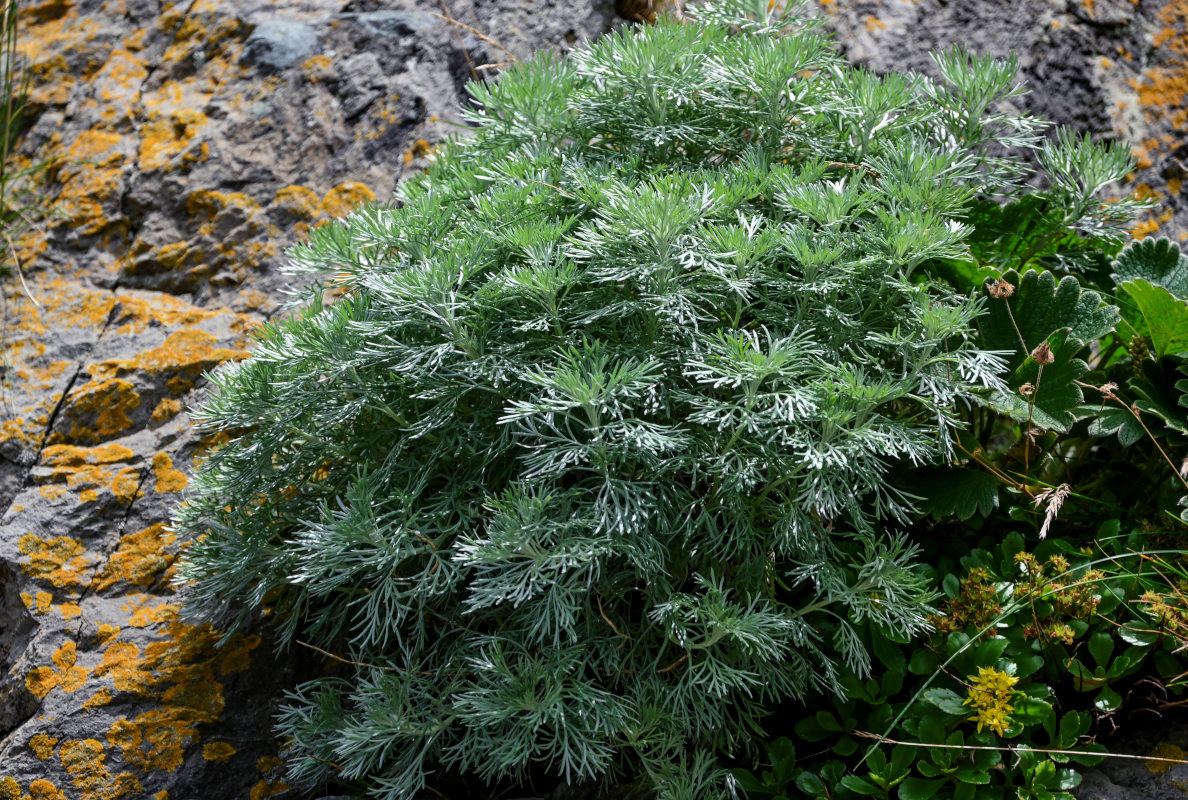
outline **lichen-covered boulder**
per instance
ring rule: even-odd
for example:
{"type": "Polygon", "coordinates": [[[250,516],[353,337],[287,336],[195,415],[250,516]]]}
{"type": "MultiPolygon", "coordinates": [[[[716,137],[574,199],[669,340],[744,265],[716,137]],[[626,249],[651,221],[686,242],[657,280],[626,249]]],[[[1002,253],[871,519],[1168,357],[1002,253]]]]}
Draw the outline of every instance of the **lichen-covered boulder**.
{"type": "Polygon", "coordinates": [[[153,2],[142,0],[36,0],[22,5],[20,49],[32,76],[32,100],[22,158],[52,158],[41,192],[57,208],[44,227],[18,244],[27,290],[16,280],[4,287],[0,402],[0,800],[118,800],[122,798],[264,798],[286,792],[271,723],[274,699],[306,652],[277,655],[260,634],[222,635],[180,618],[171,579],[182,544],[166,526],[196,460],[218,443],[194,432],[186,412],[214,365],[247,357],[252,331],[285,300],[277,270],[285,248],[318,224],[377,197],[389,197],[401,176],[422,167],[457,118],[463,84],[490,64],[600,34],[613,22],[610,2],[452,0],[436,5],[317,0],[153,2]]]}

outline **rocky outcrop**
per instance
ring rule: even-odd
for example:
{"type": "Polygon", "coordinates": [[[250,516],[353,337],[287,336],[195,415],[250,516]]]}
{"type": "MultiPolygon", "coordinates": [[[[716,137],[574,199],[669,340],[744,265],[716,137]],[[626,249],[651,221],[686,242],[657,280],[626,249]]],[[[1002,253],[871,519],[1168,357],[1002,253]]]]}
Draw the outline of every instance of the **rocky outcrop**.
{"type": "Polygon", "coordinates": [[[219,442],[195,431],[187,415],[208,369],[247,355],[252,330],[277,310],[287,285],[278,272],[285,247],[328,218],[345,215],[361,201],[390,196],[399,179],[426,164],[434,143],[458,127],[464,83],[493,65],[547,47],[561,50],[609,28],[614,14],[609,2],[451,0],[433,5],[309,0],[156,3],[140,0],[49,0],[23,6],[21,47],[34,79],[26,153],[54,159],[42,188],[57,210],[41,231],[20,243],[27,293],[16,280],[5,287],[0,328],[5,353],[0,388],[0,535],[0,800],[116,800],[120,798],[265,798],[285,791],[270,718],[292,662],[309,654],[276,655],[257,633],[230,637],[180,618],[170,579],[182,544],[165,526],[197,458],[219,442]]]}
{"type": "MultiPolygon", "coordinates": [[[[202,390],[203,373],[222,361],[247,357],[252,329],[274,315],[285,296],[284,249],[326,219],[346,214],[360,201],[389,197],[400,179],[424,166],[440,138],[459,130],[465,82],[543,46],[561,51],[616,24],[613,0],[34,0],[22,4],[22,48],[35,83],[23,153],[54,159],[41,190],[57,210],[42,229],[19,244],[27,291],[16,280],[5,285],[0,317],[4,356],[0,387],[0,749],[0,800],[263,798],[285,792],[270,716],[292,663],[314,654],[281,654],[252,632],[229,638],[180,618],[170,578],[182,544],[165,526],[197,459],[220,442],[194,431],[186,411],[202,390]]],[[[927,67],[927,49],[958,41],[996,52],[1020,50],[1034,108],[1065,123],[1136,142],[1141,164],[1132,181],[1162,195],[1165,207],[1139,230],[1178,236],[1187,226],[1180,188],[1188,79],[1188,4],[1183,0],[994,0],[819,0],[850,56],[877,69],[927,67]]]]}
{"type": "Polygon", "coordinates": [[[976,52],[1018,56],[1021,77],[1032,91],[1021,103],[1036,114],[1105,139],[1117,139],[1132,145],[1138,165],[1125,188],[1156,196],[1160,206],[1135,228],[1136,235],[1165,235],[1181,242],[1188,238],[1188,200],[1181,190],[1188,178],[1188,0],[817,0],[848,57],[879,72],[912,69],[934,74],[928,53],[962,43],[976,52]]]}

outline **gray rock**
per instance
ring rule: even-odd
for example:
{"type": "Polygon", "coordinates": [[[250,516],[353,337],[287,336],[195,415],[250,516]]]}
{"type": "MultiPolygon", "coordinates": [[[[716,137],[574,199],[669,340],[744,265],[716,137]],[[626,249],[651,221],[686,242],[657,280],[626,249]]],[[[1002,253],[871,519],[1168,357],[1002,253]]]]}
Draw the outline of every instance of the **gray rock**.
{"type": "Polygon", "coordinates": [[[280,72],[304,60],[315,52],[318,42],[317,32],[308,24],[300,21],[287,19],[274,19],[259,23],[245,42],[239,63],[257,66],[265,74],[280,72]]]}

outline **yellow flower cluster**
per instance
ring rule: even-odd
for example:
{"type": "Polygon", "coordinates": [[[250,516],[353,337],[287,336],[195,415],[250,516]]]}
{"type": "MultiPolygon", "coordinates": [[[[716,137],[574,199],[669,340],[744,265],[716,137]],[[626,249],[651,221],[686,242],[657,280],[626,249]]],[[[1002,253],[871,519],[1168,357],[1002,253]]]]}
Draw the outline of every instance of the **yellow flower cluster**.
{"type": "Polygon", "coordinates": [[[964,704],[972,706],[977,712],[970,720],[977,722],[977,729],[979,733],[984,728],[988,728],[1001,736],[1005,735],[1005,729],[1009,722],[1009,716],[1013,709],[1010,701],[1014,691],[1013,687],[1019,679],[992,667],[979,667],[978,675],[968,677],[971,682],[964,704]]]}

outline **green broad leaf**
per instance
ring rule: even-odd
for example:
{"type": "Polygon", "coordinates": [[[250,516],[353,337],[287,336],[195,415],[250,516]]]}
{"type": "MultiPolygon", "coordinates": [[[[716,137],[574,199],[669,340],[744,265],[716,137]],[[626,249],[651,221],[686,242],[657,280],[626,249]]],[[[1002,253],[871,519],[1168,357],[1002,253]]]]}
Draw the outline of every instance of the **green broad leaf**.
{"type": "Polygon", "coordinates": [[[1122,700],[1121,696],[1114,690],[1107,686],[1103,686],[1094,700],[1094,704],[1100,711],[1107,712],[1111,712],[1116,710],[1121,706],[1122,700]]]}
{"type": "Polygon", "coordinates": [[[1016,665],[1016,676],[1023,678],[1031,675],[1044,666],[1044,659],[1042,655],[1031,653],[1027,653],[1014,657],[1014,661],[1016,665]]]}
{"type": "Polygon", "coordinates": [[[1161,638],[1161,634],[1157,631],[1123,626],[1118,629],[1118,634],[1121,639],[1129,645],[1141,647],[1149,647],[1155,643],[1161,638]]]}
{"type": "Polygon", "coordinates": [[[1114,649],[1114,641],[1112,633],[1102,632],[1096,632],[1090,638],[1088,644],[1088,648],[1096,663],[1101,666],[1105,666],[1109,661],[1114,649]]]}
{"type": "Polygon", "coordinates": [[[915,675],[922,675],[927,674],[933,671],[939,663],[938,657],[930,650],[922,648],[914,651],[908,665],[908,670],[915,675]]]}
{"type": "Polygon", "coordinates": [[[1065,748],[1073,747],[1080,736],[1087,732],[1091,722],[1089,714],[1085,712],[1070,711],[1062,716],[1059,723],[1059,735],[1058,742],[1060,747],[1065,748]]]}
{"type": "Polygon", "coordinates": [[[795,783],[796,787],[807,794],[813,797],[827,796],[826,790],[820,778],[816,775],[806,771],[797,776],[795,783]]]}
{"type": "Polygon", "coordinates": [[[1039,363],[1029,358],[1019,365],[1008,379],[1009,392],[997,392],[990,399],[990,406],[1020,422],[1063,433],[1068,431],[1077,419],[1074,412],[1083,402],[1083,393],[1077,383],[1089,370],[1086,362],[1074,356],[1082,350],[1082,342],[1069,338],[1069,329],[1063,329],[1052,334],[1046,341],[1051,349],[1053,362],[1044,366],[1041,373],[1039,363]],[[1030,397],[1024,395],[1025,387],[1030,387],[1030,397]]]}
{"type": "Polygon", "coordinates": [[[912,777],[908,777],[898,786],[898,797],[902,800],[927,800],[935,795],[946,782],[944,779],[928,779],[912,777]]]}
{"type": "Polygon", "coordinates": [[[1188,257],[1181,253],[1179,246],[1165,237],[1148,238],[1128,244],[1119,254],[1112,264],[1114,282],[1120,284],[1132,280],[1141,279],[1165,289],[1177,298],[1188,299],[1188,257]]]}
{"type": "Polygon", "coordinates": [[[883,790],[871,781],[859,776],[853,775],[846,775],[841,779],[841,783],[844,787],[864,796],[874,796],[882,794],[883,790]]]}
{"type": "Polygon", "coordinates": [[[1104,756],[1099,754],[1106,754],[1108,750],[1105,746],[1095,743],[1080,746],[1076,751],[1069,754],[1071,760],[1076,763],[1085,766],[1094,766],[1100,763],[1104,760],[1104,756]]]}
{"type": "Polygon", "coordinates": [[[922,498],[918,504],[922,510],[938,518],[944,518],[953,515],[964,522],[976,514],[986,517],[998,506],[998,481],[985,470],[957,467],[923,467],[909,471],[903,478],[904,488],[910,493],[922,498]]]}
{"type": "Polygon", "coordinates": [[[1188,351],[1188,302],[1177,297],[1163,287],[1155,285],[1144,279],[1134,279],[1122,283],[1120,287],[1131,299],[1152,341],[1157,359],[1188,351]]]}
{"type": "Polygon", "coordinates": [[[890,670],[901,673],[907,668],[907,657],[904,653],[902,648],[882,636],[876,631],[872,639],[872,650],[877,659],[890,670]]]}
{"type": "Polygon", "coordinates": [[[1021,697],[1014,703],[1014,710],[1011,715],[1012,720],[1026,725],[1040,724],[1054,715],[1053,705],[1043,700],[1032,697],[1021,697]]]}
{"type": "Polygon", "coordinates": [[[1082,346],[1111,332],[1120,318],[1115,306],[1103,304],[1102,297],[1096,292],[1083,289],[1075,278],[1068,275],[1057,284],[1053,273],[1030,271],[1021,276],[1012,270],[1003,275],[1002,279],[1016,287],[1013,296],[1004,299],[988,298],[986,315],[977,321],[983,344],[987,349],[1010,351],[1009,366],[1013,371],[1026,361],[1031,350],[1064,328],[1069,329],[1069,339],[1075,340],[1082,346]]]}
{"type": "Polygon", "coordinates": [[[1130,411],[1111,405],[1104,407],[1089,426],[1088,432],[1090,436],[1104,437],[1116,434],[1119,442],[1123,446],[1129,446],[1142,439],[1145,433],[1141,425],[1130,411]]]}
{"type": "Polygon", "coordinates": [[[958,769],[955,774],[956,778],[963,784],[978,785],[984,785],[990,783],[990,774],[984,769],[969,764],[958,769]]]}
{"type": "Polygon", "coordinates": [[[921,700],[939,709],[945,713],[956,716],[967,716],[970,712],[969,707],[965,705],[962,697],[951,690],[943,688],[931,688],[922,693],[921,700]]]}

